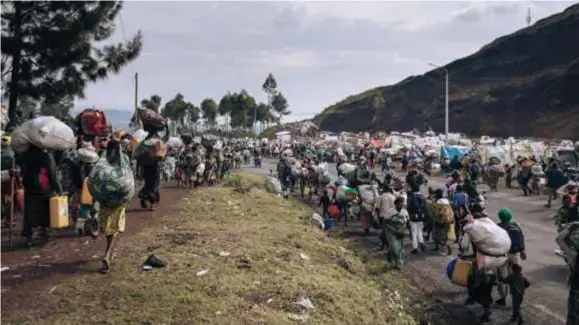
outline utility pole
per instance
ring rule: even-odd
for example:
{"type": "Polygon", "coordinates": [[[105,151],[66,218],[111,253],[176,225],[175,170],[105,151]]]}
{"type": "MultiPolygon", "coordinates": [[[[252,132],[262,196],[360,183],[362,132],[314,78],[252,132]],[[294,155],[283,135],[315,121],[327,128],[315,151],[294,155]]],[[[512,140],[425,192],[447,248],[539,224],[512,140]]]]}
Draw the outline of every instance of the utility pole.
{"type": "Polygon", "coordinates": [[[140,118],[138,112],[138,73],[135,73],[134,80],[134,106],[135,122],[134,122],[138,130],[139,127],[140,129],[140,118]]]}
{"type": "Polygon", "coordinates": [[[531,24],[532,17],[531,16],[531,9],[529,6],[527,9],[526,23],[527,21],[527,26],[528,28],[531,24]]]}
{"type": "Polygon", "coordinates": [[[440,69],[444,71],[445,77],[445,139],[448,143],[449,125],[449,74],[447,69],[443,67],[429,63],[429,65],[440,69]]]}
{"type": "Polygon", "coordinates": [[[253,131],[254,135],[257,134],[257,125],[256,116],[257,106],[254,107],[253,125],[253,131]]]}

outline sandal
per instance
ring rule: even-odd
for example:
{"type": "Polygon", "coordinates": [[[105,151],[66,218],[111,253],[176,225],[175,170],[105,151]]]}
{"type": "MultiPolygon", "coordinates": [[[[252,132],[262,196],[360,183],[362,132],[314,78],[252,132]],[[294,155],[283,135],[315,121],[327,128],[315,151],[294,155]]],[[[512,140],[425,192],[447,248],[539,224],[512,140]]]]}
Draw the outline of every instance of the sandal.
{"type": "Polygon", "coordinates": [[[108,274],[110,270],[110,265],[108,259],[107,260],[106,258],[102,260],[102,265],[99,271],[102,274],[108,274]]]}

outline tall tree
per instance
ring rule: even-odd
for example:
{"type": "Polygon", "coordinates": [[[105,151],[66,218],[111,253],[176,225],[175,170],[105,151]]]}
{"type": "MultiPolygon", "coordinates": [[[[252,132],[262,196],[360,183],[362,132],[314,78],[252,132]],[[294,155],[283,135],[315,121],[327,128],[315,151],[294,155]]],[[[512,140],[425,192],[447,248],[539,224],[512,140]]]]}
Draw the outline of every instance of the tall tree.
{"type": "Polygon", "coordinates": [[[272,102],[273,98],[277,93],[277,82],[272,73],[269,73],[264,82],[262,86],[262,90],[266,93],[268,100],[268,106],[270,110],[274,110],[272,108],[272,102]]]}
{"type": "Polygon", "coordinates": [[[150,96],[150,98],[141,100],[141,106],[145,108],[150,109],[156,112],[159,112],[160,106],[161,108],[162,99],[160,96],[155,94],[155,95],[150,96]]]}
{"type": "Polygon", "coordinates": [[[54,103],[68,96],[83,97],[85,89],[88,83],[107,78],[112,73],[117,73],[130,62],[137,58],[142,49],[142,37],[140,31],[129,41],[110,45],[103,44],[115,31],[115,20],[122,7],[122,2],[116,1],[2,1],[1,21],[2,26],[1,49],[3,57],[2,79],[7,81],[7,91],[9,98],[9,113],[11,118],[16,115],[18,98],[22,96],[54,103]]]}
{"type": "Polygon", "coordinates": [[[201,102],[200,107],[201,111],[203,112],[203,116],[205,120],[209,123],[212,128],[216,125],[215,124],[218,112],[219,109],[217,104],[214,100],[210,98],[206,98],[201,102]]]}
{"type": "Polygon", "coordinates": [[[244,89],[237,93],[231,94],[231,102],[230,121],[230,125],[234,128],[250,128],[253,122],[253,115],[256,108],[257,104],[254,98],[248,94],[246,90],[244,89]]]}
{"type": "Polygon", "coordinates": [[[230,116],[229,116],[233,108],[233,99],[232,94],[229,92],[223,96],[220,101],[218,107],[218,114],[225,117],[225,126],[227,132],[229,127],[230,121],[230,116]]]}
{"type": "Polygon", "coordinates": [[[277,113],[278,119],[277,123],[280,123],[283,116],[291,114],[291,111],[288,110],[289,106],[289,105],[286,98],[285,97],[281,92],[277,92],[272,99],[272,103],[273,110],[277,113]]]}
{"type": "Polygon", "coordinates": [[[380,93],[378,93],[373,97],[372,108],[374,112],[372,120],[372,123],[377,125],[379,122],[379,117],[381,113],[381,112],[385,105],[385,101],[383,95],[380,93]]]}

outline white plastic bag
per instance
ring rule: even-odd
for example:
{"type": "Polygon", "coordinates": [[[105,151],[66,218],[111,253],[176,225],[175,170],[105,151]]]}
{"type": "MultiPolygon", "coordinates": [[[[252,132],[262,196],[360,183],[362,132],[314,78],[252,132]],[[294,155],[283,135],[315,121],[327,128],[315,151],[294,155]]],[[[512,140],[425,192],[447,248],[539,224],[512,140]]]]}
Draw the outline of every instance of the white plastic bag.
{"type": "Polygon", "coordinates": [[[379,195],[377,190],[374,186],[370,185],[362,185],[358,187],[358,188],[360,195],[361,200],[362,202],[372,206],[374,205],[378,196],[379,195]]]}
{"type": "Polygon", "coordinates": [[[342,163],[338,168],[340,172],[344,175],[346,175],[350,173],[355,170],[356,166],[353,165],[348,163],[342,163]]]}
{"type": "Polygon", "coordinates": [[[89,148],[81,148],[77,150],[77,155],[79,160],[86,163],[95,163],[99,160],[99,156],[97,152],[93,149],[89,148]]]}
{"type": "Polygon", "coordinates": [[[315,213],[313,213],[311,220],[312,225],[313,225],[320,229],[320,230],[324,230],[325,228],[325,224],[323,219],[319,214],[315,213]]]}
{"type": "Polygon", "coordinates": [[[269,193],[276,194],[280,194],[282,193],[282,189],[281,182],[276,177],[270,176],[268,178],[267,176],[265,187],[267,192],[269,193]]]}
{"type": "Polygon", "coordinates": [[[30,121],[31,125],[27,129],[27,136],[30,142],[36,146],[44,149],[63,150],[74,147],[76,144],[76,139],[73,130],[57,118],[50,116],[40,116],[30,121]]]}
{"type": "Polygon", "coordinates": [[[476,219],[464,226],[464,230],[470,237],[475,246],[482,252],[486,254],[496,256],[505,254],[509,252],[511,245],[511,241],[507,231],[503,229],[490,219],[491,218],[482,218],[476,219]]]}

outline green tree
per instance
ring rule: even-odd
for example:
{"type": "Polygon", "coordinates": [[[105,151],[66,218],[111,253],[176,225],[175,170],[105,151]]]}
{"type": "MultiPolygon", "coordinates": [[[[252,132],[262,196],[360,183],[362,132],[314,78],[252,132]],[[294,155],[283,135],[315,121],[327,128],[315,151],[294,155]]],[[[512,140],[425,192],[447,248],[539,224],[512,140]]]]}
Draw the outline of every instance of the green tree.
{"type": "Polygon", "coordinates": [[[184,130],[186,129],[191,130],[191,125],[195,123],[199,120],[200,116],[200,109],[193,104],[189,102],[187,102],[182,94],[178,93],[174,98],[167,102],[161,111],[161,115],[162,115],[172,121],[177,127],[177,129],[184,130]]]}
{"type": "Polygon", "coordinates": [[[274,111],[277,115],[278,117],[278,121],[276,122],[280,123],[283,116],[291,114],[291,111],[288,110],[289,106],[287,100],[281,92],[277,92],[272,99],[272,103],[271,103],[274,111]]]}
{"type": "Polygon", "coordinates": [[[43,102],[40,107],[40,114],[46,116],[52,116],[57,118],[67,124],[72,124],[73,120],[71,113],[74,106],[74,98],[71,96],[64,98],[57,102],[43,102]]]}
{"type": "Polygon", "coordinates": [[[150,98],[141,100],[141,106],[145,108],[150,109],[156,112],[159,112],[160,106],[161,108],[162,99],[160,96],[155,94],[155,95],[150,96],[150,98]]]}
{"type": "MultiPolygon", "coordinates": [[[[262,90],[266,93],[268,100],[268,109],[273,111],[272,106],[272,101],[274,97],[277,93],[277,82],[272,73],[269,73],[264,82],[262,86],[262,90]]],[[[269,122],[271,121],[268,121],[268,128],[269,126],[269,122]]]]}
{"type": "Polygon", "coordinates": [[[229,116],[233,108],[233,99],[232,94],[229,92],[223,96],[220,101],[218,107],[218,111],[219,115],[224,117],[225,119],[225,123],[226,131],[228,131],[229,124],[230,122],[230,116],[229,116]]]}
{"type": "Polygon", "coordinates": [[[373,98],[372,107],[374,114],[373,112],[372,124],[374,124],[378,125],[379,123],[379,117],[381,113],[381,112],[385,105],[385,101],[383,96],[381,93],[377,93],[373,98]]]}
{"type": "Polygon", "coordinates": [[[20,96],[56,103],[61,99],[70,96],[83,97],[87,83],[105,79],[112,73],[117,73],[130,62],[137,58],[142,49],[142,37],[140,30],[130,41],[113,44],[104,44],[115,32],[115,20],[122,8],[122,2],[116,1],[2,1],[1,24],[2,24],[1,49],[3,58],[2,77],[7,77],[6,89],[9,99],[9,113],[11,118],[16,115],[17,105],[20,96]]]}
{"type": "Polygon", "coordinates": [[[217,116],[219,109],[218,105],[217,104],[214,100],[210,98],[206,98],[201,102],[200,107],[201,110],[203,114],[203,118],[209,123],[212,128],[215,126],[217,116]]]}
{"type": "Polygon", "coordinates": [[[238,93],[231,94],[230,98],[231,100],[230,123],[231,127],[236,128],[250,128],[253,123],[253,115],[257,106],[255,99],[246,92],[245,88],[238,93]]]}

